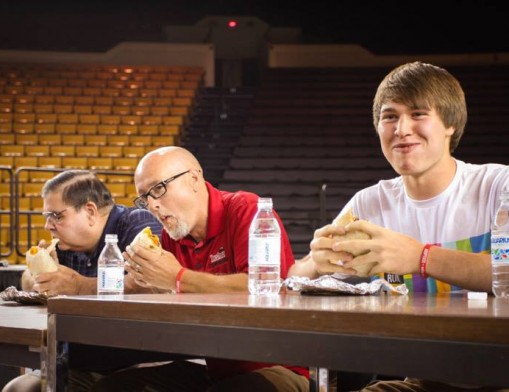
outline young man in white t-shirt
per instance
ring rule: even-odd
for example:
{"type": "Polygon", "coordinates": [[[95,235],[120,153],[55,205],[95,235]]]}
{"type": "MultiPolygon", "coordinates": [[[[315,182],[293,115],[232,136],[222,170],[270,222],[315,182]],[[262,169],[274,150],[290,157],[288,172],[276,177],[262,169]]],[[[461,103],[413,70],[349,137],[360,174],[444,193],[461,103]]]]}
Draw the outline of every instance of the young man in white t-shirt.
{"type": "MultiPolygon", "coordinates": [[[[373,186],[360,191],[347,203],[340,215],[349,209],[361,219],[350,224],[346,231],[360,230],[370,235],[372,239],[338,242],[329,238],[331,234],[344,234],[346,230],[329,225],[317,230],[312,241],[310,254],[294,265],[289,274],[313,277],[323,274],[337,272],[355,274],[354,266],[375,262],[370,275],[385,273],[404,275],[407,286],[414,291],[438,292],[462,289],[491,292],[490,228],[503,189],[509,189],[509,168],[502,164],[473,165],[456,160],[452,155],[463,133],[467,118],[465,96],[459,83],[447,70],[428,64],[416,62],[400,66],[389,73],[379,85],[373,104],[373,118],[384,156],[400,176],[391,180],[384,180],[373,186]],[[330,259],[344,261],[343,267],[329,263],[330,259]],[[352,253],[361,255],[354,258],[352,253]]],[[[397,389],[386,389],[383,385],[375,386],[370,391],[396,390],[427,391],[426,382],[417,380],[415,384],[407,383],[391,385],[397,389]]]]}

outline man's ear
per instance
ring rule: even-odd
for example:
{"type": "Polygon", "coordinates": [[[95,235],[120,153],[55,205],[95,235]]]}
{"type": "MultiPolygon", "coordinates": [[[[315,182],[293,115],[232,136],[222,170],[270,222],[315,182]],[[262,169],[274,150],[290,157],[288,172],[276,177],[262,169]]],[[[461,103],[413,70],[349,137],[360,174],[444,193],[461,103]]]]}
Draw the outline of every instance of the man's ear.
{"type": "Polygon", "coordinates": [[[84,209],[87,215],[87,219],[89,223],[90,226],[93,226],[96,222],[99,216],[99,212],[96,204],[92,202],[87,202],[82,208],[84,209]]]}

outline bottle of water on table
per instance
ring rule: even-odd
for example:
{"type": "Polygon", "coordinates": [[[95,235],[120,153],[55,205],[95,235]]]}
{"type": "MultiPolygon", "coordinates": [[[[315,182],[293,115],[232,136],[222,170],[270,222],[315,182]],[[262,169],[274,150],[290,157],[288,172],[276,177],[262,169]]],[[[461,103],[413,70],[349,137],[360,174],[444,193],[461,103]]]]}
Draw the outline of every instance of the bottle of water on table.
{"type": "Polygon", "coordinates": [[[492,226],[491,237],[492,278],[492,289],[495,296],[500,297],[509,297],[509,191],[503,191],[500,197],[500,205],[497,211],[495,219],[492,226]]]}
{"type": "Polygon", "coordinates": [[[250,226],[249,233],[248,264],[249,264],[248,281],[249,293],[257,295],[278,295],[281,286],[280,271],[281,245],[281,230],[278,222],[273,213],[271,198],[259,198],[258,205],[258,210],[253,219],[250,226]]]}
{"type": "Polygon", "coordinates": [[[124,262],[122,254],[117,244],[118,242],[118,238],[116,234],[106,234],[105,241],[105,245],[98,259],[97,292],[100,295],[119,295],[124,293],[124,262]]]}

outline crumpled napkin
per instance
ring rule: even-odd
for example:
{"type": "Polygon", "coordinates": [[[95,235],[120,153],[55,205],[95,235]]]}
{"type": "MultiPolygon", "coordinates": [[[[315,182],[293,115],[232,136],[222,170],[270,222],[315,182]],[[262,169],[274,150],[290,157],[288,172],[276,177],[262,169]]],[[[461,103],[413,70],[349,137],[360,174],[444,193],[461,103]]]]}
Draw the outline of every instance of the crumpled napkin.
{"type": "Polygon", "coordinates": [[[408,294],[408,289],[405,284],[394,287],[387,281],[381,278],[368,282],[356,284],[347,283],[343,279],[348,275],[336,274],[334,275],[323,275],[315,279],[304,277],[293,276],[285,280],[283,284],[291,290],[299,291],[303,294],[327,295],[374,295],[378,294],[382,291],[386,291],[404,295],[408,294]]]}

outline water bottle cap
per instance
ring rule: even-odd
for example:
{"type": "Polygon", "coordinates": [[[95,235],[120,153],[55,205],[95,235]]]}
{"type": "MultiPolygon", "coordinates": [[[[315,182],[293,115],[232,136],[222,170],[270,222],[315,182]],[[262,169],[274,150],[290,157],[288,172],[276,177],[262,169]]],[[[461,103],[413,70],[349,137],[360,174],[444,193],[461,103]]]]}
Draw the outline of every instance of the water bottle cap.
{"type": "Polygon", "coordinates": [[[118,238],[117,234],[106,234],[105,240],[106,242],[110,242],[113,241],[118,242],[118,238]]]}
{"type": "Polygon", "coordinates": [[[260,197],[258,200],[258,206],[271,207],[272,207],[273,203],[272,202],[272,198],[264,198],[260,197]]]}

